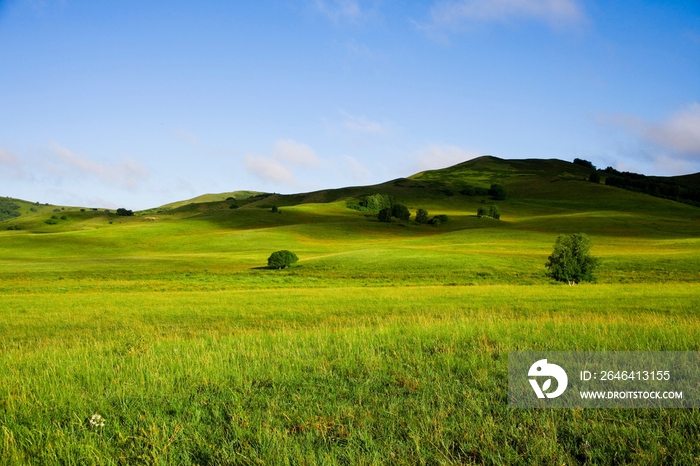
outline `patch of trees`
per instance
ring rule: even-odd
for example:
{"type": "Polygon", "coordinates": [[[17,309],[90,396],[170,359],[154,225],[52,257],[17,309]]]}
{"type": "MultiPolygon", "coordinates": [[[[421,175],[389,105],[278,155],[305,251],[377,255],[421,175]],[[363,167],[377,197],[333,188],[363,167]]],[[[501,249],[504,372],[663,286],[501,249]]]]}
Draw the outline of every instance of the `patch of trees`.
{"type": "Polygon", "coordinates": [[[131,210],[130,210],[123,208],[118,208],[116,211],[117,215],[122,216],[133,216],[134,214],[135,213],[131,210]]]}
{"type": "Polygon", "coordinates": [[[590,161],[578,158],[575,158],[573,161],[574,164],[588,168],[592,170],[596,170],[596,168],[590,161]]]}
{"type": "Polygon", "coordinates": [[[479,218],[486,217],[490,217],[495,219],[498,220],[500,219],[500,212],[496,205],[492,205],[488,210],[484,207],[479,207],[477,210],[477,217],[479,218]]]}
{"type": "Polygon", "coordinates": [[[282,269],[286,268],[290,266],[298,261],[298,256],[294,253],[288,250],[282,250],[272,253],[268,260],[268,268],[275,269],[282,269]]]}
{"type": "Polygon", "coordinates": [[[396,218],[400,220],[407,221],[410,219],[410,212],[406,206],[401,204],[394,204],[390,207],[386,207],[380,210],[377,215],[377,219],[381,222],[391,222],[391,218],[396,218]]]}
{"type": "Polygon", "coordinates": [[[697,206],[700,206],[700,189],[694,186],[681,184],[676,180],[648,176],[630,172],[620,172],[611,167],[608,167],[602,172],[608,175],[605,181],[606,185],[643,193],[680,202],[697,206]]]}
{"type": "Polygon", "coordinates": [[[11,218],[15,218],[20,216],[20,212],[18,210],[20,207],[20,205],[8,199],[0,199],[0,221],[5,220],[11,218]]]}
{"type": "Polygon", "coordinates": [[[463,188],[460,193],[467,196],[484,196],[489,195],[495,200],[504,200],[506,197],[506,192],[503,186],[498,184],[492,184],[489,188],[475,187],[468,185],[463,188]]]}
{"type": "Polygon", "coordinates": [[[555,243],[553,251],[545,265],[548,270],[548,275],[558,281],[565,281],[571,286],[582,281],[590,281],[594,280],[593,273],[599,264],[599,260],[590,254],[591,242],[590,238],[584,233],[579,233],[568,235],[559,235],[555,243]]]}

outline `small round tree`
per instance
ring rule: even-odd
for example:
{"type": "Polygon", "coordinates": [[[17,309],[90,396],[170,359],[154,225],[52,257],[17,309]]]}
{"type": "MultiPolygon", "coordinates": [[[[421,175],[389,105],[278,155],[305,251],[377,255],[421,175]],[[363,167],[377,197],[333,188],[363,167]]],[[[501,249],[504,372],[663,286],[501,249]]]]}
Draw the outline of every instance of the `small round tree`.
{"type": "Polygon", "coordinates": [[[593,273],[598,264],[598,259],[590,255],[591,242],[589,237],[583,233],[578,233],[569,235],[559,235],[555,243],[553,253],[549,256],[548,261],[545,265],[549,270],[549,275],[556,280],[561,281],[565,281],[571,286],[582,281],[589,281],[593,280],[593,273]]]}
{"type": "Polygon", "coordinates": [[[275,269],[282,269],[286,268],[294,263],[298,262],[298,256],[294,253],[288,250],[282,250],[272,253],[268,260],[268,268],[275,269]]]}
{"type": "Polygon", "coordinates": [[[415,218],[415,222],[418,223],[424,224],[428,222],[428,212],[422,208],[417,210],[415,218]]]}
{"type": "Polygon", "coordinates": [[[488,215],[493,218],[498,220],[499,218],[500,220],[500,212],[496,205],[494,205],[490,207],[488,215]]]}

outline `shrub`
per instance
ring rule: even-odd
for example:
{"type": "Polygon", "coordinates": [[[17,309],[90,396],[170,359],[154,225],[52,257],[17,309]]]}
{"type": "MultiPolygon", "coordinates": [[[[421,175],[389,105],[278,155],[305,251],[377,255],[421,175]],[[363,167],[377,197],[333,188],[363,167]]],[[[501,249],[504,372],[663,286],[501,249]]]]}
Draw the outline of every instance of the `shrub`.
{"type": "Polygon", "coordinates": [[[504,189],[502,185],[496,184],[492,184],[488,192],[492,197],[495,200],[503,200],[506,198],[506,194],[504,189]]]}
{"type": "Polygon", "coordinates": [[[128,210],[124,208],[118,208],[116,211],[117,215],[122,216],[133,216],[134,214],[132,210],[128,210]]]}
{"type": "Polygon", "coordinates": [[[238,209],[239,207],[239,206],[235,204],[231,204],[229,207],[229,209],[238,209]]]}
{"type": "Polygon", "coordinates": [[[55,215],[53,215],[52,214],[51,219],[56,220],[59,218],[55,215]]]}
{"type": "Polygon", "coordinates": [[[84,212],[87,210],[83,208],[82,209],[81,207],[80,212],[84,212]]]}
{"type": "Polygon", "coordinates": [[[276,205],[273,205],[271,209],[272,214],[273,213],[277,213],[279,209],[278,208],[276,205]]]}
{"type": "Polygon", "coordinates": [[[391,209],[391,215],[394,217],[407,222],[410,218],[410,212],[406,206],[401,204],[394,204],[391,209]]]}
{"type": "Polygon", "coordinates": [[[17,225],[12,225],[14,226],[10,226],[6,229],[9,230],[19,230],[23,229],[21,227],[17,225]]]}
{"type": "Polygon", "coordinates": [[[379,211],[377,218],[380,222],[387,222],[385,223],[391,222],[391,217],[392,217],[390,208],[384,208],[379,211]]]}
{"type": "Polygon", "coordinates": [[[236,199],[233,197],[227,197],[226,199],[227,201],[234,200],[236,199]]]}
{"type": "Polygon", "coordinates": [[[477,210],[477,217],[480,218],[481,218],[488,215],[487,211],[485,207],[479,207],[477,210]]]}
{"type": "Polygon", "coordinates": [[[52,218],[45,220],[45,222],[46,224],[53,225],[57,224],[58,222],[56,219],[52,218]]]}
{"type": "Polygon", "coordinates": [[[445,223],[449,220],[448,219],[447,215],[441,214],[433,217],[428,223],[435,226],[445,223]]]}
{"type": "Polygon", "coordinates": [[[56,213],[60,212],[60,209],[57,208],[52,210],[54,211],[52,212],[56,213]]]}
{"type": "Polygon", "coordinates": [[[35,212],[36,212],[39,210],[34,207],[32,207],[31,206],[30,211],[35,212]]]}
{"type": "Polygon", "coordinates": [[[282,269],[288,267],[299,260],[296,254],[288,250],[281,250],[273,253],[271,255],[268,259],[268,268],[275,269],[282,269]]]}
{"type": "Polygon", "coordinates": [[[599,262],[597,258],[592,257],[590,254],[591,242],[588,236],[582,233],[567,235],[559,235],[555,243],[553,253],[549,256],[548,261],[545,265],[549,270],[548,275],[558,281],[566,281],[570,286],[582,281],[593,280],[593,273],[599,262]]]}
{"type": "Polygon", "coordinates": [[[63,215],[59,218],[62,220],[67,220],[67,216],[65,215],[63,215]]]}
{"type": "Polygon", "coordinates": [[[424,224],[428,222],[428,212],[422,208],[417,210],[415,218],[415,222],[417,223],[424,224]]]}
{"type": "Polygon", "coordinates": [[[498,208],[495,205],[490,207],[488,215],[493,218],[498,220],[499,218],[500,220],[500,213],[498,208]]]}
{"type": "Polygon", "coordinates": [[[589,176],[588,181],[594,183],[599,184],[601,179],[601,178],[597,171],[593,171],[589,176]]]}

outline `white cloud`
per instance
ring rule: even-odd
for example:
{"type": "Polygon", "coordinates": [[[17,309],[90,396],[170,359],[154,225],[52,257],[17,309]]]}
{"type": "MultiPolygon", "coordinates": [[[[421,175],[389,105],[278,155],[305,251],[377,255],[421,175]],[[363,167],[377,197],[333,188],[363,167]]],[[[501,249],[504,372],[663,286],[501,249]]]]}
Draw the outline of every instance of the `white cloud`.
{"type": "Polygon", "coordinates": [[[50,164],[47,168],[51,171],[64,175],[77,174],[89,175],[95,177],[100,181],[108,184],[130,189],[136,188],[142,180],[146,178],[147,173],[144,167],[132,159],[124,159],[120,162],[116,164],[107,164],[101,163],[84,156],[78,155],[54,142],[51,145],[51,155],[50,164]]]}
{"type": "Polygon", "coordinates": [[[447,0],[436,3],[430,10],[431,22],[422,28],[427,29],[459,29],[469,22],[504,22],[514,20],[528,19],[541,21],[557,28],[579,23],[585,19],[585,15],[577,0],[447,0]]]}
{"type": "Polygon", "coordinates": [[[309,146],[305,144],[299,143],[293,140],[279,140],[273,145],[272,156],[273,158],[280,161],[284,161],[302,167],[315,167],[320,165],[320,160],[313,149],[309,146]]]}
{"type": "Polygon", "coordinates": [[[604,122],[610,121],[615,125],[624,129],[645,141],[653,144],[664,150],[669,150],[678,154],[700,159],[700,104],[693,103],[679,110],[662,122],[648,122],[638,117],[630,115],[616,115],[611,117],[603,118],[604,122]]]}
{"type": "Polygon", "coordinates": [[[466,150],[456,146],[448,145],[442,145],[432,144],[416,151],[413,155],[414,163],[414,169],[420,171],[443,168],[457,164],[474,158],[480,156],[478,152],[466,150]]]}
{"type": "Polygon", "coordinates": [[[296,186],[297,183],[292,172],[277,161],[267,157],[248,155],[244,161],[244,165],[248,172],[266,181],[292,186],[296,186]]]}

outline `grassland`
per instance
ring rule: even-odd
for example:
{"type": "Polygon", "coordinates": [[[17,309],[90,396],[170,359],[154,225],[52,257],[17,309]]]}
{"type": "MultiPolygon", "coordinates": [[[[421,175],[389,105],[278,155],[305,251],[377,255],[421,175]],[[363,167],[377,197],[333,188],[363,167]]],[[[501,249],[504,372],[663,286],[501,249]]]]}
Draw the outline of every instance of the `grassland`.
{"type": "Polygon", "coordinates": [[[229,209],[231,202],[214,198],[125,217],[86,208],[43,206],[21,202],[21,217],[0,223],[23,230],[0,231],[0,464],[700,464],[700,414],[695,410],[515,410],[507,407],[507,355],[511,350],[700,350],[700,221],[698,208],[583,181],[585,169],[559,161],[506,162],[486,157],[445,170],[425,173],[376,186],[242,200],[238,209],[229,209]],[[544,264],[558,233],[587,232],[602,263],[595,283],[570,287],[552,282],[544,273],[544,264]],[[381,224],[368,213],[346,209],[346,199],[376,192],[388,193],[415,212],[418,207],[449,215],[449,223],[435,227],[405,222],[381,224]],[[494,201],[458,194],[463,185],[486,187],[495,182],[505,185],[509,198],[498,202],[502,220],[475,218],[476,208],[494,201]],[[290,248],[301,257],[297,267],[278,271],[262,269],[271,251],[290,248]],[[87,419],[97,412],[105,418],[105,427],[91,428],[87,419]],[[43,223],[50,215],[67,216],[55,225],[43,223]],[[281,215],[268,211],[272,204],[281,206],[281,215]]]}

